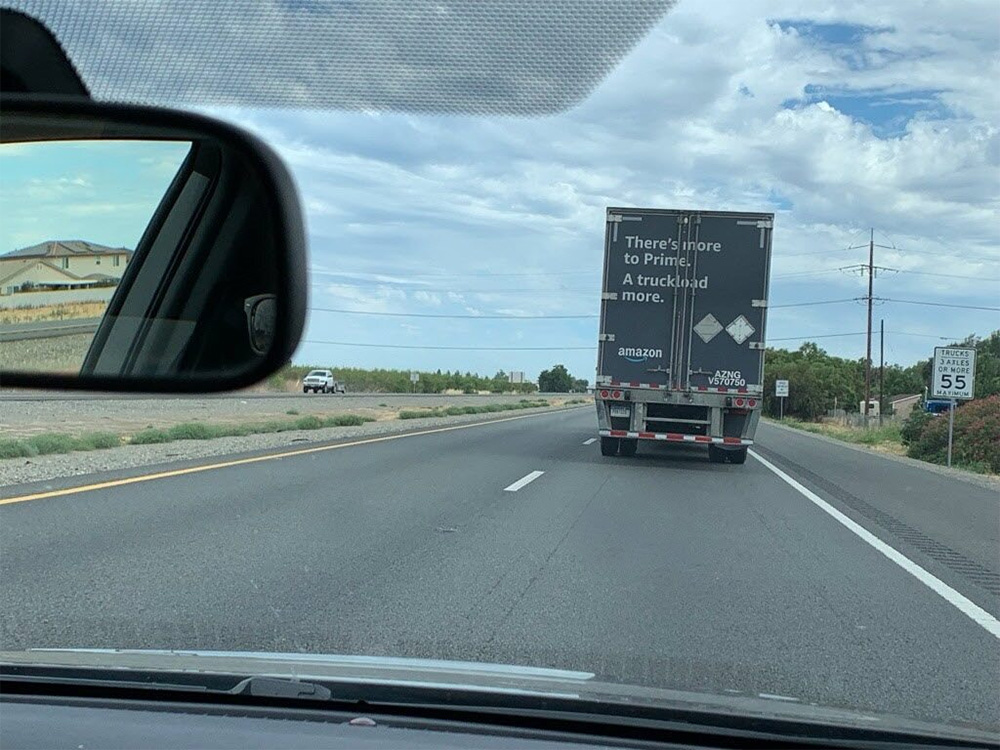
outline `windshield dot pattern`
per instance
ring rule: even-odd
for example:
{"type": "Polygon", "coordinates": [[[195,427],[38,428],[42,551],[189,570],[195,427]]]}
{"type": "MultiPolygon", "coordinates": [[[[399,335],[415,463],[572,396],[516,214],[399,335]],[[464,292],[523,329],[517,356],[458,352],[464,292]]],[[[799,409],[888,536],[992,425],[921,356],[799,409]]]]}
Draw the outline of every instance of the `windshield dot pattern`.
{"type": "Polygon", "coordinates": [[[13,0],[9,5],[45,22],[66,50],[95,99],[161,105],[310,108],[450,114],[538,116],[561,112],[582,100],[673,5],[673,0],[490,0],[266,0],[251,3],[226,0],[189,0],[179,3],[144,0],[110,3],[100,0],[13,0]]]}

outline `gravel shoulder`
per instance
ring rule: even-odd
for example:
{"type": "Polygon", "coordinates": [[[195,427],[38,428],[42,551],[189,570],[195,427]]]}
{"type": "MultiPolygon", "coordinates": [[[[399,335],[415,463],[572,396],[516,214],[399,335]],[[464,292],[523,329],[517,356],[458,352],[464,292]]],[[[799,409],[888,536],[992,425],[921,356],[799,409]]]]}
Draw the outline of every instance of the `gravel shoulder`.
{"type": "MultiPolygon", "coordinates": [[[[0,487],[4,487],[93,474],[167,463],[182,462],[212,457],[305,446],[355,438],[374,437],[460,424],[495,421],[528,415],[561,411],[576,408],[593,408],[591,403],[583,405],[546,407],[504,412],[411,420],[384,419],[355,427],[339,427],[203,440],[180,440],[164,444],[130,445],[103,450],[0,460],[0,487]]],[[[349,413],[344,409],[336,409],[334,413],[349,413]]],[[[457,399],[450,404],[462,405],[457,399]]],[[[170,424],[185,420],[176,418],[170,424]]]]}

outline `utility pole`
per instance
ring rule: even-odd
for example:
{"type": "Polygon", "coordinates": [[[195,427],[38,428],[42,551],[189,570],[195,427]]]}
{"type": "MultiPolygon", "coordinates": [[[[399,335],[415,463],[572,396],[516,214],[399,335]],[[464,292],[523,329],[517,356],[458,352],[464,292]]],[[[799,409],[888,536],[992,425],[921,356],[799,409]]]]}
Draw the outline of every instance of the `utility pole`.
{"type": "Polygon", "coordinates": [[[871,392],[872,329],[873,286],[874,274],[874,230],[872,226],[870,237],[868,266],[867,323],[867,339],[865,369],[865,397],[863,414],[866,427],[867,425],[871,392]]]}
{"type": "Polygon", "coordinates": [[[879,426],[881,427],[883,423],[883,414],[885,409],[884,394],[884,319],[880,319],[880,357],[879,380],[879,426]]]}

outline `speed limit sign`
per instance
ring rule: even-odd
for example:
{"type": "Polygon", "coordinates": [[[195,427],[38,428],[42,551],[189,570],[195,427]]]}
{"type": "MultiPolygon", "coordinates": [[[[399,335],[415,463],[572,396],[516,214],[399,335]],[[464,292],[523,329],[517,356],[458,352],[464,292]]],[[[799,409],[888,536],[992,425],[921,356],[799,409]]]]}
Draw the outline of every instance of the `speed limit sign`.
{"type": "Polygon", "coordinates": [[[933,398],[972,400],[974,393],[975,359],[976,350],[971,348],[936,347],[934,353],[931,394],[933,398]]]}

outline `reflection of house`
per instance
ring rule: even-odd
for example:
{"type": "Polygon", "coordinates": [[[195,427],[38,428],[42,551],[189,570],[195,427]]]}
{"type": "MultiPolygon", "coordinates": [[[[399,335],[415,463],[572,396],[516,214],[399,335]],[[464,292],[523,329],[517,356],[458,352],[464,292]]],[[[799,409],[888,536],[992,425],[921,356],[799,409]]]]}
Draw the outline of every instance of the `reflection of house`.
{"type": "Polygon", "coordinates": [[[124,248],[112,248],[97,244],[78,240],[66,241],[49,241],[0,255],[0,295],[31,291],[73,289],[101,286],[114,286],[120,279],[134,251],[124,248]]]}
{"type": "Polygon", "coordinates": [[[893,414],[904,417],[908,417],[914,408],[918,406],[921,398],[921,394],[915,394],[911,395],[905,394],[893,396],[888,399],[893,414]]]}

